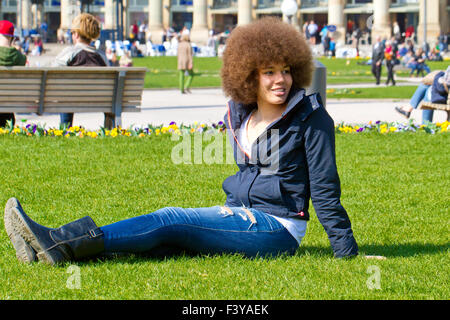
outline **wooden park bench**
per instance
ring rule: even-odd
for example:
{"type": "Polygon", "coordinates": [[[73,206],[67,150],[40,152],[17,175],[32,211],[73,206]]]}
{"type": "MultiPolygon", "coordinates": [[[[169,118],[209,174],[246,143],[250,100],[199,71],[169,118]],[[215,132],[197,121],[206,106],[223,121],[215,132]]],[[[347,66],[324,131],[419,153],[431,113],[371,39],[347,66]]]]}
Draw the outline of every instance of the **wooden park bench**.
{"type": "Polygon", "coordinates": [[[420,110],[421,109],[442,110],[447,112],[447,121],[450,121],[450,96],[449,96],[446,104],[441,104],[429,102],[422,101],[419,106],[420,110]]]}
{"type": "Polygon", "coordinates": [[[122,112],[139,112],[142,97],[146,68],[126,67],[0,67],[0,113],[36,113],[40,115],[47,113],[64,113],[101,112],[105,114],[105,127],[110,129],[121,125],[122,112]]]}

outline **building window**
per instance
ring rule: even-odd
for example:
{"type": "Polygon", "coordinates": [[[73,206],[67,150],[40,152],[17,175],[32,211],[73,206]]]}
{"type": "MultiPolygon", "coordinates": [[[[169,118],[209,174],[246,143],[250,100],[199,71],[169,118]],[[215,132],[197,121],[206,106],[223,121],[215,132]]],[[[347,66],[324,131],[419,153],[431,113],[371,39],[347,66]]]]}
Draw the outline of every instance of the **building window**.
{"type": "Polygon", "coordinates": [[[351,5],[360,4],[372,3],[374,1],[372,0],[347,0],[347,4],[351,5]]]}
{"type": "Polygon", "coordinates": [[[193,0],[172,0],[171,2],[172,6],[192,6],[193,4],[193,0]]]}
{"type": "Polygon", "coordinates": [[[408,4],[418,4],[419,2],[419,0],[393,0],[392,3],[397,4],[405,5],[408,4]]]}
{"type": "Polygon", "coordinates": [[[258,8],[267,8],[280,7],[281,5],[282,0],[258,0],[258,8]]]}
{"type": "Polygon", "coordinates": [[[228,8],[233,7],[237,7],[237,0],[214,0],[213,4],[213,8],[216,9],[228,8]]]}

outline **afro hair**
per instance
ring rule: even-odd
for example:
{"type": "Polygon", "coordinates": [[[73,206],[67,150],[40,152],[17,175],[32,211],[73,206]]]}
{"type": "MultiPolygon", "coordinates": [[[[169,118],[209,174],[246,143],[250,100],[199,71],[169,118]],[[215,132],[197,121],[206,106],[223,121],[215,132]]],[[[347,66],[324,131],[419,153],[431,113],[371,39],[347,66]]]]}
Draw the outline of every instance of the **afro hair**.
{"type": "Polygon", "coordinates": [[[226,48],[223,55],[223,66],[221,70],[223,92],[236,102],[249,105],[255,103],[257,98],[258,82],[257,74],[259,68],[276,63],[280,63],[290,66],[293,82],[292,87],[302,88],[310,84],[314,68],[310,47],[304,37],[292,26],[275,17],[267,17],[237,28],[232,31],[226,43],[226,48]]]}

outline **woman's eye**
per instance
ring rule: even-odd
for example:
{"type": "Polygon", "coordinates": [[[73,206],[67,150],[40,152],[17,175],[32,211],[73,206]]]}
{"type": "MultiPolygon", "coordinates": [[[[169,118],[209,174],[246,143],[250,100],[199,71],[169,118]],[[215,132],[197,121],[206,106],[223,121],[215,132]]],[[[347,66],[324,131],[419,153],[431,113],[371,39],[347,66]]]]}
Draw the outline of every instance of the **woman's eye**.
{"type": "Polygon", "coordinates": [[[273,73],[273,71],[265,71],[264,74],[267,75],[272,75],[273,73]]]}

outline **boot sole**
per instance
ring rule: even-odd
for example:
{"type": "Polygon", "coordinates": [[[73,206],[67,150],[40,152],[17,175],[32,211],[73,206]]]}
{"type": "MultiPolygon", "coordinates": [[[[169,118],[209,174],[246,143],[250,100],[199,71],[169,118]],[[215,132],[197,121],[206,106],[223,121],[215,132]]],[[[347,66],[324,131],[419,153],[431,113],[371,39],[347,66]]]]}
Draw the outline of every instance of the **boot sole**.
{"type": "Polygon", "coordinates": [[[10,240],[11,241],[16,252],[16,256],[19,261],[25,263],[30,263],[38,260],[35,252],[33,248],[28,244],[26,242],[23,237],[16,233],[11,220],[9,217],[11,217],[10,210],[15,207],[21,207],[19,201],[15,198],[10,198],[7,202],[5,207],[5,211],[4,218],[5,229],[10,240]]]}
{"type": "Polygon", "coordinates": [[[39,261],[49,264],[53,265],[57,263],[52,256],[48,254],[45,250],[43,250],[41,245],[36,234],[32,230],[32,229],[29,225],[27,220],[32,220],[23,212],[17,207],[13,207],[9,212],[8,217],[5,217],[5,221],[8,220],[13,229],[15,234],[17,234],[24,239],[24,241],[32,247],[37,253],[36,255],[39,261]]]}

